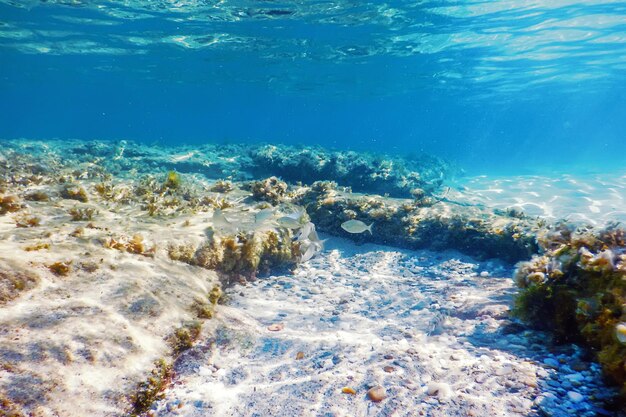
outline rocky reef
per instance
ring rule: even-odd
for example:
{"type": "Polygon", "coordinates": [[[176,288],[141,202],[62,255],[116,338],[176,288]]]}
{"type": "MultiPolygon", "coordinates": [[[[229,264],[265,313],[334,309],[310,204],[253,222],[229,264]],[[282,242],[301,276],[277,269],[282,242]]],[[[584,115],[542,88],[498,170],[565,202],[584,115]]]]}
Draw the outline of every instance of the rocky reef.
{"type": "MultiPolygon", "coordinates": [[[[79,163],[91,163],[102,167],[115,176],[123,176],[129,173],[142,174],[152,173],[157,165],[160,169],[185,173],[200,174],[208,178],[241,181],[276,176],[289,183],[301,183],[309,185],[318,180],[329,180],[351,188],[356,192],[370,193],[398,197],[410,197],[416,193],[430,194],[439,189],[443,182],[458,170],[453,164],[433,156],[426,155],[406,156],[373,155],[366,152],[334,151],[317,147],[296,147],[283,145],[205,144],[196,147],[162,148],[126,141],[116,142],[69,142],[57,145],[63,149],[64,160],[71,159],[79,163]]],[[[34,143],[29,144],[20,143],[22,150],[31,145],[31,150],[39,154],[44,152],[34,143]]]]}
{"type": "Polygon", "coordinates": [[[540,247],[540,253],[533,256],[531,260],[519,263],[515,276],[521,291],[515,304],[518,316],[541,328],[552,331],[560,341],[582,343],[589,347],[602,366],[604,373],[609,380],[621,386],[622,394],[626,395],[626,231],[617,224],[611,224],[600,230],[583,227],[574,227],[564,222],[548,227],[536,236],[540,247]]]}
{"type": "Polygon", "coordinates": [[[312,220],[320,230],[336,235],[350,238],[362,242],[371,242],[412,249],[429,249],[438,250],[455,249],[480,258],[498,258],[513,262],[529,258],[537,249],[535,233],[542,225],[537,219],[529,218],[514,212],[496,213],[488,209],[459,205],[451,201],[421,196],[413,200],[385,198],[380,196],[361,195],[348,192],[333,182],[316,182],[310,187],[303,187],[296,192],[295,202],[306,207],[312,220]],[[372,233],[350,234],[341,228],[342,223],[355,218],[368,224],[373,223],[372,233]]]}
{"type": "Polygon", "coordinates": [[[309,185],[316,181],[334,181],[357,192],[387,195],[394,197],[410,197],[412,192],[423,190],[427,193],[431,193],[439,188],[452,171],[450,164],[431,156],[422,156],[410,158],[404,158],[381,155],[373,155],[365,152],[331,151],[320,148],[266,145],[251,150],[250,155],[252,161],[251,172],[256,177],[276,175],[291,183],[300,182],[309,185]]]}

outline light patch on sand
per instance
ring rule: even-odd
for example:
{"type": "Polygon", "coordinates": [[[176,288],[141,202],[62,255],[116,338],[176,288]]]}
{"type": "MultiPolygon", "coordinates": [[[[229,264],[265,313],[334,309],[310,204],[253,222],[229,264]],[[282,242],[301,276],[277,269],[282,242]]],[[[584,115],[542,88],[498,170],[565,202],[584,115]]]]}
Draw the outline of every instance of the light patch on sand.
{"type": "Polygon", "coordinates": [[[195,225],[185,228],[180,226],[181,219],[158,219],[139,214],[134,206],[112,205],[91,198],[88,204],[99,211],[92,221],[71,221],[67,210],[77,205],[77,201],[28,202],[28,210],[41,218],[41,225],[33,228],[16,228],[14,220],[19,213],[0,217],[0,259],[17,263],[42,277],[38,286],[0,308],[0,365],[0,396],[20,406],[24,411],[42,415],[80,416],[119,415],[129,408],[128,396],[153,367],[154,360],[169,355],[171,348],[164,340],[183,323],[196,318],[190,308],[196,299],[205,299],[218,280],[214,272],[169,260],[166,251],[168,241],[200,241],[207,224],[199,218],[190,220],[195,225]],[[148,247],[156,245],[155,256],[145,256],[105,248],[102,243],[107,237],[130,236],[141,233],[148,247]],[[69,275],[55,275],[48,267],[58,261],[71,262],[69,275]],[[24,249],[36,242],[47,242],[51,247],[28,251],[24,249]],[[72,235],[76,228],[82,228],[82,234],[72,235]]]}
{"type": "Polygon", "coordinates": [[[494,177],[481,176],[465,178],[456,182],[447,199],[467,204],[476,204],[501,209],[520,207],[527,215],[538,216],[551,220],[563,219],[598,226],[614,221],[626,222],[626,212],[623,207],[626,196],[626,175],[622,172],[577,176],[572,175],[538,176],[494,177]],[[463,190],[462,193],[453,189],[458,187],[463,190]],[[497,197],[493,196],[497,191],[497,197]]]}
{"type": "MultiPolygon", "coordinates": [[[[482,263],[454,252],[403,251],[376,245],[357,246],[341,239],[331,239],[329,251],[299,267],[293,275],[281,275],[259,280],[245,286],[234,286],[228,293],[230,305],[222,308],[207,338],[186,354],[178,363],[176,381],[166,392],[166,398],[153,406],[154,416],[236,416],[251,415],[284,417],[332,415],[349,416],[406,416],[495,415],[530,414],[534,398],[542,391],[542,375],[547,376],[541,361],[546,353],[545,334],[527,331],[502,334],[500,329],[510,324],[508,310],[515,287],[506,266],[495,262],[482,263]],[[367,400],[366,391],[377,384],[385,387],[388,397],[379,404],[367,400]],[[341,393],[344,387],[355,389],[356,395],[341,393]],[[281,331],[271,331],[278,322],[284,326],[281,331]]],[[[566,359],[574,361],[580,352],[566,359]]]]}

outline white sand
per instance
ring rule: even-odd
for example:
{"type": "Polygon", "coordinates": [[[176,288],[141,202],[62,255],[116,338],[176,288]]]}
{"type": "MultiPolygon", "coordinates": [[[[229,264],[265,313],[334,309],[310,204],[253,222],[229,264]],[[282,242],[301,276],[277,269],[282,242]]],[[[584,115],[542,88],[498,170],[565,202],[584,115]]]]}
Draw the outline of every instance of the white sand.
{"type": "Polygon", "coordinates": [[[464,178],[456,182],[447,196],[449,200],[486,206],[494,208],[517,208],[529,215],[542,217],[549,220],[566,219],[571,222],[584,223],[596,226],[605,224],[609,221],[617,221],[626,222],[626,171],[601,174],[573,175],[566,174],[550,176],[526,176],[492,177],[484,176],[464,178]]]}
{"type": "Polygon", "coordinates": [[[104,203],[91,200],[89,204],[100,209],[93,221],[97,228],[86,227],[87,221],[71,222],[67,209],[80,204],[70,200],[60,200],[53,203],[29,202],[29,211],[41,216],[41,226],[32,228],[16,228],[13,218],[21,214],[0,216],[0,265],[8,264],[15,270],[24,269],[35,272],[41,279],[40,285],[0,308],[0,396],[14,403],[24,412],[39,416],[100,416],[119,415],[129,408],[128,396],[153,367],[153,361],[169,354],[171,350],[164,339],[184,322],[196,318],[190,307],[196,298],[206,300],[207,294],[218,281],[215,272],[168,260],[165,250],[168,239],[198,241],[205,227],[195,222],[189,227],[168,227],[172,220],[155,220],[140,214],[131,206],[108,207],[104,203]],[[136,233],[142,233],[148,247],[157,246],[155,258],[104,248],[101,241],[107,237],[129,238],[136,233]],[[68,276],[56,276],[47,267],[56,261],[72,261],[72,270],[68,276]],[[50,249],[26,251],[26,247],[37,242],[50,243],[50,249]],[[79,226],[84,227],[84,234],[79,238],[70,235],[79,226]]]}
{"type": "MultiPolygon", "coordinates": [[[[454,252],[443,253],[399,251],[388,247],[369,245],[359,247],[341,239],[331,239],[329,251],[299,267],[294,275],[269,277],[245,286],[236,286],[228,292],[230,304],[221,308],[217,319],[213,320],[204,341],[183,356],[177,365],[178,376],[164,399],[155,406],[154,416],[211,416],[496,416],[527,415],[542,392],[551,372],[541,362],[548,354],[545,334],[519,330],[503,335],[514,285],[510,278],[511,271],[498,263],[481,263],[454,252]],[[389,398],[375,404],[365,396],[368,388],[377,385],[384,386],[389,398]],[[342,387],[352,387],[357,395],[342,394],[342,387]],[[271,325],[285,326],[281,331],[269,331],[271,325]],[[304,359],[297,360],[298,351],[303,353],[304,359]]],[[[573,348],[561,358],[571,364],[577,361],[578,350],[573,348]]],[[[596,365],[588,375],[599,376],[596,365]]],[[[559,371],[564,374],[574,373],[571,369],[559,371]]]]}

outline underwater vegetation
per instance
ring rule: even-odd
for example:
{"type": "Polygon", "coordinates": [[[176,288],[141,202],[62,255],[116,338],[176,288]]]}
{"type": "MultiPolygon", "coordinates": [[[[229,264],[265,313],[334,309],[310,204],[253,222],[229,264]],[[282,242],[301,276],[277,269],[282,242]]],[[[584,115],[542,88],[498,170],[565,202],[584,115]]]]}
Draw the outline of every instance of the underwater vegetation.
{"type": "Polygon", "coordinates": [[[265,231],[243,231],[233,235],[221,235],[214,232],[209,239],[196,247],[188,243],[170,243],[167,249],[169,257],[174,260],[218,271],[231,278],[235,277],[252,278],[258,273],[266,273],[277,268],[289,268],[294,267],[299,255],[299,243],[293,240],[291,232],[287,229],[265,231]]]}
{"type": "Polygon", "coordinates": [[[277,177],[273,176],[263,180],[255,181],[251,184],[250,188],[254,199],[262,201],[266,201],[276,206],[285,196],[288,189],[288,184],[280,180],[277,177]]]}
{"type": "Polygon", "coordinates": [[[22,293],[36,287],[40,280],[39,276],[35,272],[4,261],[0,260],[0,306],[16,298],[22,293]]]}
{"type": "Polygon", "coordinates": [[[516,315],[540,328],[553,331],[558,341],[582,343],[591,348],[600,363],[607,378],[612,382],[621,386],[622,394],[626,397],[626,231],[617,224],[610,224],[600,230],[583,227],[576,228],[564,222],[548,227],[536,236],[541,250],[528,261],[518,263],[515,278],[522,291],[516,301],[516,315]]]}

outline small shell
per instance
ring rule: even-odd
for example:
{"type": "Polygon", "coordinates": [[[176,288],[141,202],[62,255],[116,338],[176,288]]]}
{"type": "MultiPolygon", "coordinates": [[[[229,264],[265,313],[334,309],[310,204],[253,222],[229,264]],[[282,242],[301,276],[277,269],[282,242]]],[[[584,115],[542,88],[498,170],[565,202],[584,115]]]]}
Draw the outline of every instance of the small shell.
{"type": "Polygon", "coordinates": [[[275,323],[277,324],[273,324],[267,327],[268,330],[271,331],[275,332],[280,331],[284,329],[284,324],[282,323],[275,323]]]}
{"type": "Polygon", "coordinates": [[[621,344],[626,344],[626,322],[620,322],[616,327],[616,335],[621,344]]]}
{"type": "Polygon", "coordinates": [[[355,395],[356,393],[356,392],[353,388],[349,387],[343,387],[341,391],[345,394],[355,395]]]}

